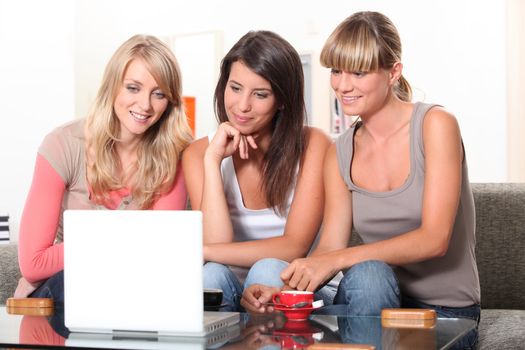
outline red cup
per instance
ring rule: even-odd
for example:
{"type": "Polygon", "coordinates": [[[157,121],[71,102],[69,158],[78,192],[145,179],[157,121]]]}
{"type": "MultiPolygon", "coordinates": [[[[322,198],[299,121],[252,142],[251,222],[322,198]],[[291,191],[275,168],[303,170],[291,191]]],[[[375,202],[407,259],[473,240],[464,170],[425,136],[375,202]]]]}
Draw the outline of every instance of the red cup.
{"type": "Polygon", "coordinates": [[[286,291],[282,291],[273,295],[272,300],[274,304],[280,304],[287,307],[292,307],[300,303],[305,303],[307,304],[301,307],[311,307],[312,303],[314,300],[314,296],[313,292],[303,291],[288,290],[286,291]]]}
{"type": "Polygon", "coordinates": [[[304,349],[310,345],[314,344],[315,342],[314,338],[310,335],[297,335],[293,336],[285,336],[275,337],[274,340],[280,343],[282,349],[304,349]]]}

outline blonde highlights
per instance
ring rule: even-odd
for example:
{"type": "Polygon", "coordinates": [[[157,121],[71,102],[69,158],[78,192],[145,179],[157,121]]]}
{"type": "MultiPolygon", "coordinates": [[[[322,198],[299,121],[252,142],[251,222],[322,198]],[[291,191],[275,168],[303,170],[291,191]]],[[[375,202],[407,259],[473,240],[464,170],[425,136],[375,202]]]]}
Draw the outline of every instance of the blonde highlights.
{"type": "Polygon", "coordinates": [[[112,56],[106,67],[98,93],[87,118],[86,128],[88,138],[86,150],[87,168],[87,178],[95,202],[103,205],[109,198],[109,192],[125,188],[124,179],[119,178],[121,163],[115,147],[119,140],[120,123],[113,109],[114,102],[121,87],[126,70],[132,60],[139,59],[145,64],[168,100],[168,104],[161,118],[144,133],[137,151],[137,160],[131,172],[133,176],[132,198],[139,209],[149,209],[160,196],[172,188],[182,152],[191,141],[192,137],[187,121],[182,100],[182,84],[180,71],[175,56],[163,42],[153,36],[135,35],[122,44],[112,56]]]}
{"type": "MultiPolygon", "coordinates": [[[[402,48],[400,38],[396,28],[389,18],[380,13],[367,11],[355,13],[340,23],[326,41],[320,56],[321,64],[326,67],[351,72],[372,72],[381,69],[391,69],[395,63],[401,61],[402,48]]],[[[403,101],[410,101],[412,96],[412,90],[407,80],[402,75],[394,87],[394,94],[403,101]]]]}

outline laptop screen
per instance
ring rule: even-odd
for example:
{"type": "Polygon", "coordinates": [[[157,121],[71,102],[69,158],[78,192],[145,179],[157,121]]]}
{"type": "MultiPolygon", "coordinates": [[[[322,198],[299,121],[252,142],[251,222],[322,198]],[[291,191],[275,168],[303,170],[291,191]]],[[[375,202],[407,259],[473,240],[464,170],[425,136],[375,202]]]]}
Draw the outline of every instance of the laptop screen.
{"type": "Polygon", "coordinates": [[[71,331],[103,332],[132,331],[199,334],[203,333],[202,240],[202,213],[198,211],[109,210],[66,210],[64,214],[64,238],[65,324],[71,331]]]}

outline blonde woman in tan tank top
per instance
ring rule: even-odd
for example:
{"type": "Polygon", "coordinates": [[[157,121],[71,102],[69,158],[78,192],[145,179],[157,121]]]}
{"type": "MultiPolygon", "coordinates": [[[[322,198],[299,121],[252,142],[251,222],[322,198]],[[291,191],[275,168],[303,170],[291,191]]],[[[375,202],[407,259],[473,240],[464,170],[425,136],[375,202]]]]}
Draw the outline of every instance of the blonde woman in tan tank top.
{"type": "MultiPolygon", "coordinates": [[[[440,317],[468,317],[479,321],[479,282],[474,254],[475,238],[475,215],[461,135],[456,118],[443,107],[411,102],[411,88],[402,75],[401,45],[397,29],[387,17],[377,12],[358,12],[344,20],[329,37],[321,53],[321,63],[331,69],[331,85],[346,115],[359,116],[359,121],[340,137],[327,151],[324,170],[325,208],[320,243],[309,257],[295,260],[282,272],[281,277],[287,288],[316,291],[341,270],[345,272],[337,291],[332,291],[333,300],[325,300],[325,304],[334,302],[323,311],[356,315],[379,315],[384,307],[419,307],[435,309],[440,317]],[[348,248],[352,227],[360,235],[365,244],[348,248]]],[[[254,313],[268,311],[262,306],[277,289],[259,285],[246,289],[241,304],[254,313]]],[[[469,348],[476,345],[477,329],[469,333],[458,343],[457,348],[469,348]]]]}
{"type": "Polygon", "coordinates": [[[185,208],[187,197],[180,161],[183,149],[190,143],[191,137],[182,102],[182,85],[180,71],[175,57],[167,45],[153,36],[135,35],[122,44],[109,60],[96,98],[87,118],[75,120],[57,128],[46,136],[39,149],[32,183],[21,220],[19,246],[19,263],[22,276],[14,297],[52,297],[57,305],[63,303],[63,247],[62,216],[65,209],[88,209],[113,210],[136,209],[169,210],[185,208]]]}

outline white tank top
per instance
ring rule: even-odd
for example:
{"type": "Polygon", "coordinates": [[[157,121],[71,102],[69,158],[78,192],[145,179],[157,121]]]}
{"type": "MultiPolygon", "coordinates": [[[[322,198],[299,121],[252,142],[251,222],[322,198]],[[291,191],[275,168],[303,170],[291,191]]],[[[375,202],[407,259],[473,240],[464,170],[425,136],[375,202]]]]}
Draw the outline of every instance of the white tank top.
{"type": "Polygon", "coordinates": [[[291,191],[288,200],[284,217],[280,217],[274,212],[272,208],[268,208],[253,210],[245,207],[233,163],[233,157],[224,158],[221,164],[221,171],[226,199],[229,210],[234,232],[234,241],[248,241],[269,238],[282,235],[283,234],[288,212],[293,198],[294,190],[291,191]]]}
{"type": "MultiPolygon", "coordinates": [[[[283,235],[288,213],[293,199],[296,179],[298,172],[295,173],[295,179],[287,201],[285,212],[285,216],[281,217],[276,214],[272,208],[268,208],[253,210],[245,207],[239,185],[236,175],[232,156],[222,159],[221,166],[221,172],[225,196],[230,214],[234,235],[234,241],[238,242],[256,240],[270,238],[283,235]]],[[[229,266],[243,284],[249,269],[235,266],[229,266]]],[[[208,136],[209,142],[213,137],[214,133],[208,136]]]]}

